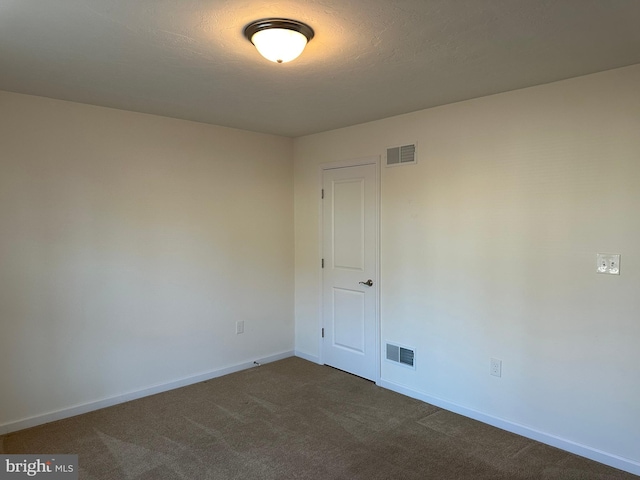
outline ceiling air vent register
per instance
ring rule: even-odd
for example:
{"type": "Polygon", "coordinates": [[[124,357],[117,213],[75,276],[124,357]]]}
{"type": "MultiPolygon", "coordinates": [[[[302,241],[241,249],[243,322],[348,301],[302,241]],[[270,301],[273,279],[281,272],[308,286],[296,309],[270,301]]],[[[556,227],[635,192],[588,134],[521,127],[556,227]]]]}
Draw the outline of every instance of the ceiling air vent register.
{"type": "Polygon", "coordinates": [[[413,349],[387,343],[386,346],[386,359],[392,362],[398,363],[415,369],[415,350],[413,349]]]}
{"type": "Polygon", "coordinates": [[[416,164],[416,143],[399,146],[388,147],[386,151],[386,166],[395,166],[412,164],[416,164]]]}

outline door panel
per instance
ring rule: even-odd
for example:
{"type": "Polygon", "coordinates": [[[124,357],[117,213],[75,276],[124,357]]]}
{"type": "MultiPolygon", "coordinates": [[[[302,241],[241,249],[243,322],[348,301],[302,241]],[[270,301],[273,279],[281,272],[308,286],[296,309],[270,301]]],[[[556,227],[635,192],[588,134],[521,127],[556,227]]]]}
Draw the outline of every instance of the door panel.
{"type": "Polygon", "coordinates": [[[333,204],[331,212],[334,221],[333,230],[334,235],[333,242],[333,268],[364,270],[364,191],[365,187],[363,179],[349,179],[344,181],[333,181],[333,204]]]}
{"type": "Polygon", "coordinates": [[[323,204],[323,255],[325,267],[323,271],[323,325],[326,333],[323,342],[323,357],[324,363],[374,381],[378,372],[377,312],[377,164],[363,165],[325,170],[323,174],[324,199],[323,204]],[[367,280],[372,280],[373,286],[366,285],[367,280]]]}
{"type": "Polygon", "coordinates": [[[365,350],[365,316],[366,314],[364,292],[334,288],[333,291],[333,336],[332,340],[333,346],[347,349],[360,354],[364,354],[365,350]]]}

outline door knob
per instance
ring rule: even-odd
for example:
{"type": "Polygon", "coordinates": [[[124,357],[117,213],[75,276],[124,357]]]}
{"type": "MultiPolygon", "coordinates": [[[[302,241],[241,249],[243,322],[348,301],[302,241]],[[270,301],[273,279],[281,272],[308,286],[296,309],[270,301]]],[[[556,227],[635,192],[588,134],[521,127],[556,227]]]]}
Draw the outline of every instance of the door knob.
{"type": "Polygon", "coordinates": [[[360,281],[359,284],[365,285],[370,287],[373,286],[373,281],[370,279],[365,282],[360,281]]]}

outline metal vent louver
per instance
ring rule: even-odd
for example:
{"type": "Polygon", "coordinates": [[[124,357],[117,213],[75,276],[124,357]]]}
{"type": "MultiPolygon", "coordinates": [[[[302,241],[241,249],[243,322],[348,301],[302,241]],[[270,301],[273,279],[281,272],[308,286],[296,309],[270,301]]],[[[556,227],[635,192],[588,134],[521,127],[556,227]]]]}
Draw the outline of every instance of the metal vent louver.
{"type": "Polygon", "coordinates": [[[393,166],[411,164],[416,164],[416,144],[407,144],[409,145],[397,146],[387,148],[386,163],[387,166],[393,166]]]}
{"type": "Polygon", "coordinates": [[[412,349],[399,346],[387,343],[386,346],[386,359],[390,361],[402,364],[410,367],[415,368],[415,351],[412,349]]]}

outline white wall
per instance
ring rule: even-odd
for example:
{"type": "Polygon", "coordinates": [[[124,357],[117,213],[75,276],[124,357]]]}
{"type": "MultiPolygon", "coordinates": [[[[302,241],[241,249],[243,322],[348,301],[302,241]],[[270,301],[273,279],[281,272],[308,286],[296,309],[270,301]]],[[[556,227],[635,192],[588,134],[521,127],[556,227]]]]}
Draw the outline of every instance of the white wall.
{"type": "Polygon", "coordinates": [[[640,65],[441,107],[297,139],[294,146],[296,261],[296,350],[308,358],[319,358],[319,167],[321,163],[384,153],[386,146],[418,141],[418,165],[381,169],[381,339],[416,347],[418,364],[415,371],[383,361],[381,384],[424,398],[429,398],[511,427],[523,426],[528,433],[541,432],[544,439],[559,438],[559,444],[640,474],[640,65]],[[595,274],[596,252],[621,253],[621,276],[607,276],[595,274]],[[503,378],[489,376],[489,357],[503,359],[503,378]]]}
{"type": "Polygon", "coordinates": [[[305,357],[319,359],[319,163],[380,154],[387,145],[418,141],[418,165],[381,169],[381,338],[417,348],[417,368],[414,372],[383,361],[381,384],[529,429],[603,455],[604,459],[640,474],[640,371],[640,295],[640,214],[640,65],[432,109],[295,140],[283,138],[153,116],[0,92],[0,423],[0,428],[67,409],[290,351],[293,347],[293,197],[295,201],[295,348],[305,357]],[[595,275],[595,252],[622,253],[621,276],[595,275]],[[487,374],[491,355],[504,360],[502,379],[487,374]],[[245,335],[235,335],[235,320],[245,320],[245,335]]]}
{"type": "Polygon", "coordinates": [[[109,398],[203,374],[293,350],[293,172],[291,139],[48,99],[0,92],[0,427],[25,426],[23,420],[61,410],[109,398]],[[235,335],[235,321],[245,320],[245,334],[235,335]]]}

